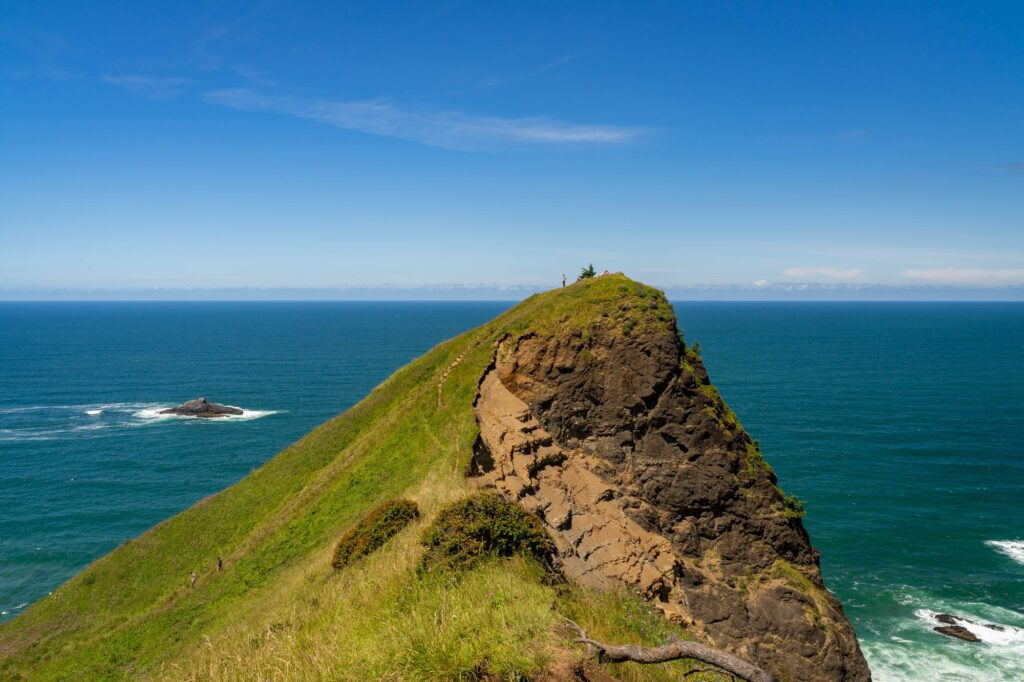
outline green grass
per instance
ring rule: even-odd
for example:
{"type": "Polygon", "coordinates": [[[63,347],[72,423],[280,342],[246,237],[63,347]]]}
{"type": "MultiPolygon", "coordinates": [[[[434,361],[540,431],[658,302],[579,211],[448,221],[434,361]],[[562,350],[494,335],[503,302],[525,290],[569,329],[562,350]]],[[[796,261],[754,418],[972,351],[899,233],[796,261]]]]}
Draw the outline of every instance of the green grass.
{"type": "MultiPolygon", "coordinates": [[[[587,605],[608,598],[627,612],[638,599],[628,596],[559,596],[528,561],[489,561],[473,569],[455,584],[441,576],[417,577],[418,535],[442,506],[470,494],[463,475],[477,431],[471,406],[476,386],[498,340],[508,333],[610,332],[638,334],[676,324],[663,293],[614,274],[534,296],[492,322],[442,344],[394,374],[356,406],[319,427],[231,487],[200,502],[103,557],[15,619],[0,626],[0,679],[461,679],[487,674],[514,680],[538,672],[555,656],[584,655],[553,633],[559,618],[553,602],[597,627],[601,614],[587,605]],[[329,567],[338,536],[382,501],[399,496],[416,501],[424,515],[377,551],[337,572],[329,567]],[[187,585],[192,570],[199,575],[194,589],[187,585]],[[215,571],[217,556],[224,557],[224,571],[215,571]]],[[[646,636],[656,620],[617,618],[609,636],[646,636]]],[[[639,671],[626,679],[661,679],[639,671]]]]}
{"type": "MultiPolygon", "coordinates": [[[[690,639],[684,629],[667,621],[658,611],[639,595],[625,589],[600,592],[569,585],[563,589],[558,602],[559,611],[585,630],[589,638],[606,643],[658,646],[678,640],[690,639]]],[[[603,666],[614,678],[623,682],[643,682],[647,681],[672,682],[682,679],[709,682],[729,679],[728,675],[691,673],[695,669],[707,667],[692,660],[680,660],[661,664],[611,663],[603,666]]],[[[575,636],[568,636],[564,642],[570,646],[575,636]]]]}

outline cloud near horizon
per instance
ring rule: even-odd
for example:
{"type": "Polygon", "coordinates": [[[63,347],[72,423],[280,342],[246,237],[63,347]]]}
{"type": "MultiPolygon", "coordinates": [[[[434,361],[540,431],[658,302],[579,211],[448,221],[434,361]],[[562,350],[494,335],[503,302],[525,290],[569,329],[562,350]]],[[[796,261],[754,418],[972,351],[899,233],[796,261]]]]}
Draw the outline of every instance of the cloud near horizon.
{"type": "Polygon", "coordinates": [[[641,128],[569,123],[536,117],[514,118],[472,115],[454,111],[424,112],[405,110],[385,100],[353,101],[309,100],[288,96],[267,95],[247,88],[234,88],[213,91],[206,94],[207,101],[238,110],[274,112],[323,123],[345,129],[415,141],[429,145],[460,150],[477,150],[514,144],[553,145],[608,145],[629,143],[645,131],[641,128]]]}
{"type": "Polygon", "coordinates": [[[1024,268],[998,268],[994,269],[974,268],[928,268],[924,269],[912,269],[904,270],[902,274],[907,278],[926,281],[933,284],[971,286],[1009,286],[1024,285],[1024,268]]]}
{"type": "Polygon", "coordinates": [[[800,267],[788,268],[783,272],[787,277],[795,279],[806,279],[823,278],[833,281],[845,281],[856,280],[863,274],[863,270],[859,268],[852,268],[846,269],[827,266],[819,266],[817,267],[800,267]]]}

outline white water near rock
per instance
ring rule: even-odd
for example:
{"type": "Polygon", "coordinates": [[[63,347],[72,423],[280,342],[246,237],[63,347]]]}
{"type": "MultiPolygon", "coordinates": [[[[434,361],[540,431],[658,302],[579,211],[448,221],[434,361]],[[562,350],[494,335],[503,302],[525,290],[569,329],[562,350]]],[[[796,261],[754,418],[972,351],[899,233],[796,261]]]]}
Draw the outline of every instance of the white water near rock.
{"type": "Polygon", "coordinates": [[[10,443],[59,440],[96,435],[106,430],[155,425],[164,422],[176,421],[229,422],[250,421],[278,413],[274,410],[253,410],[241,408],[244,414],[226,416],[210,419],[164,414],[158,414],[163,410],[175,406],[169,403],[154,403],[122,402],[116,403],[73,405],[39,405],[9,408],[0,408],[0,414],[13,415],[30,413],[41,415],[43,425],[22,426],[13,424],[11,428],[0,428],[0,443],[10,443]]]}
{"type": "Polygon", "coordinates": [[[231,414],[226,414],[213,418],[188,415],[162,414],[161,411],[174,407],[173,405],[161,405],[156,407],[149,407],[138,411],[133,414],[136,418],[147,421],[182,420],[212,422],[245,421],[256,419],[278,413],[274,410],[251,410],[231,405],[225,406],[242,410],[243,414],[239,415],[231,414]]]}
{"type": "Polygon", "coordinates": [[[1020,564],[1024,564],[1024,540],[988,540],[985,544],[994,548],[1001,553],[1009,557],[1020,564]]]}
{"type": "Polygon", "coordinates": [[[862,642],[875,682],[919,682],[923,680],[938,682],[992,682],[1024,679],[1024,614],[1005,608],[977,602],[951,603],[922,594],[910,592],[900,595],[899,603],[914,607],[913,618],[894,621],[887,628],[891,633],[886,642],[873,639],[862,642]],[[961,641],[935,632],[934,628],[945,624],[936,619],[942,613],[953,615],[962,626],[979,638],[980,642],[961,641]],[[1002,630],[998,630],[985,625],[994,625],[1002,630]]]}

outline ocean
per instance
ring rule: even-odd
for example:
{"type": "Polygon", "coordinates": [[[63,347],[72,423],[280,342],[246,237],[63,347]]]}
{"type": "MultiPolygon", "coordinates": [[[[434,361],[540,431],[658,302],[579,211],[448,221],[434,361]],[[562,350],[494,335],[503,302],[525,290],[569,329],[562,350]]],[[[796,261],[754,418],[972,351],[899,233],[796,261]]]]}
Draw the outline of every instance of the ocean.
{"type": "MultiPolygon", "coordinates": [[[[826,583],[843,600],[877,680],[1024,680],[1024,308],[1020,303],[789,303],[681,302],[675,305],[688,342],[699,341],[712,378],[778,473],[782,487],[807,502],[806,525],[821,557],[826,583]],[[1003,629],[970,626],[984,641],[970,644],[935,634],[933,615],[944,611],[1003,629]]],[[[512,304],[505,302],[423,303],[288,302],[127,303],[0,303],[0,619],[11,618],[97,557],[193,503],[231,484],[316,425],[350,406],[396,369],[437,343],[494,317],[512,304]],[[246,410],[239,418],[204,421],[158,415],[159,410],[199,395],[246,410]]]]}

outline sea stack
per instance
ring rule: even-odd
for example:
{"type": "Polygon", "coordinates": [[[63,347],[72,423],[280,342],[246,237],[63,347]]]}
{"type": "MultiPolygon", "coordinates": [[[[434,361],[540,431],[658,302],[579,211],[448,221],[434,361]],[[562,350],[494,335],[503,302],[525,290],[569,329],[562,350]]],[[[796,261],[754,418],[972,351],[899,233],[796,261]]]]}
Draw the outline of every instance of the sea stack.
{"type": "Polygon", "coordinates": [[[237,408],[211,402],[207,401],[205,397],[200,397],[196,399],[188,401],[176,407],[163,410],[158,414],[171,414],[181,416],[187,416],[201,418],[213,418],[226,417],[230,415],[243,415],[243,410],[237,408]]]}
{"type": "Polygon", "coordinates": [[[803,504],[782,492],[776,475],[711,382],[697,347],[687,347],[677,333],[676,320],[662,293],[641,288],[620,275],[608,277],[625,293],[611,304],[581,297],[570,323],[509,331],[494,347],[491,362],[480,379],[474,405],[479,431],[468,473],[480,487],[493,488],[538,515],[558,547],[566,578],[597,588],[624,586],[641,593],[671,620],[684,625],[693,638],[732,653],[789,682],[867,682],[871,675],[840,601],[824,586],[818,556],[802,523],[803,504]]]}

